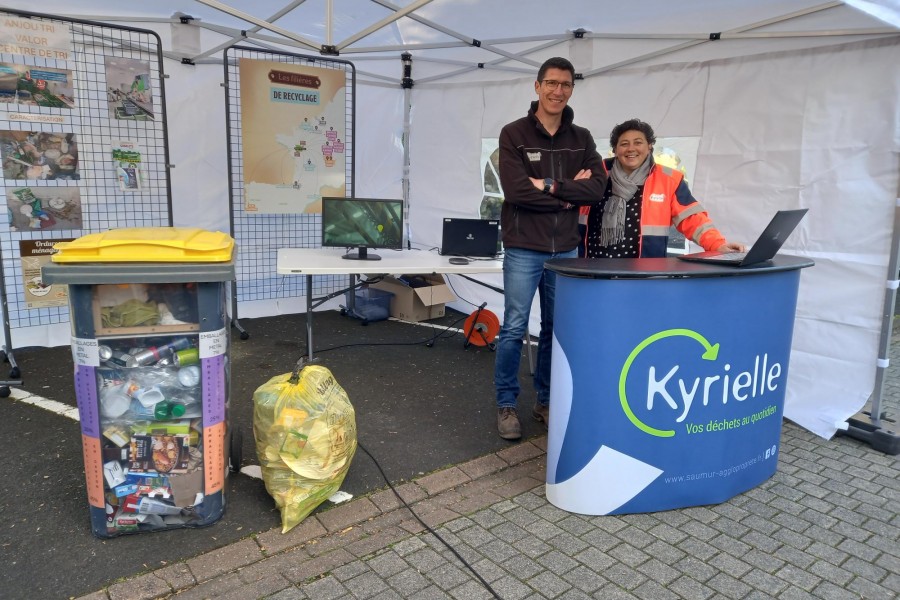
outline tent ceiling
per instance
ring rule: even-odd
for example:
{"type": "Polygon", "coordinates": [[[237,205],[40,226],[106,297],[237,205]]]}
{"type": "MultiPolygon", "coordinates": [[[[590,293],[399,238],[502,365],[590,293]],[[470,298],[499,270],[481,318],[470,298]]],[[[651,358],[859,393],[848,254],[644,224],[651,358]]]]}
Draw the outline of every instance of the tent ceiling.
{"type": "MultiPolygon", "coordinates": [[[[200,51],[163,44],[169,59],[220,60],[220,49],[238,40],[243,44],[303,54],[316,54],[325,46],[335,46],[342,57],[355,62],[362,77],[394,84],[400,79],[399,54],[407,50],[414,56],[416,82],[490,80],[534,73],[534,66],[550,55],[561,54],[580,57],[576,69],[589,76],[632,65],[646,66],[666,62],[690,62],[840,43],[877,36],[900,34],[900,0],[851,0],[847,2],[812,0],[718,0],[646,1],[625,10],[618,0],[562,0],[550,11],[545,0],[340,0],[255,0],[252,4],[233,0],[155,0],[151,3],[122,3],[111,0],[81,0],[77,3],[48,1],[41,4],[42,11],[74,18],[127,23],[158,30],[168,23],[201,30],[200,51]],[[568,44],[581,44],[584,49],[569,51],[568,44]],[[181,25],[180,16],[191,16],[187,25],[181,25]],[[577,30],[583,31],[583,38],[573,42],[577,30]],[[718,42],[708,39],[714,33],[722,35],[718,42]]],[[[8,9],[33,10],[33,2],[6,2],[8,9]]]]}

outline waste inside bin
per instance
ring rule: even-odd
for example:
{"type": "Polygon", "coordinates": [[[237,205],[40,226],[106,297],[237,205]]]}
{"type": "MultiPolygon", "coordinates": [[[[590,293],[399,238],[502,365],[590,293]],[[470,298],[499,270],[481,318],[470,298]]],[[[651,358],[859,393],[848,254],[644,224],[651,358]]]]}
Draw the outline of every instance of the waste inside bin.
{"type": "Polygon", "coordinates": [[[81,421],[84,461],[92,530],[97,537],[107,538],[129,533],[211,525],[224,514],[224,483],[229,464],[231,430],[229,422],[230,350],[225,283],[234,279],[233,240],[221,233],[182,228],[134,228],[89,235],[57,246],[58,252],[42,270],[43,280],[68,285],[76,393],[81,421]]]}

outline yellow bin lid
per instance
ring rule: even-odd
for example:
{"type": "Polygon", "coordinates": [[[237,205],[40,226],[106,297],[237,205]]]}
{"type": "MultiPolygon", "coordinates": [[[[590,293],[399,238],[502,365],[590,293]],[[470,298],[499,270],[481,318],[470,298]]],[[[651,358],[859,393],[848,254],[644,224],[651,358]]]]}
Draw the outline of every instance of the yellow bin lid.
{"type": "Polygon", "coordinates": [[[227,234],[195,228],[163,227],[144,227],[115,229],[100,233],[86,235],[69,242],[60,242],[53,246],[58,251],[51,256],[51,261],[59,263],[116,262],[225,262],[232,259],[234,240],[227,234]]]}

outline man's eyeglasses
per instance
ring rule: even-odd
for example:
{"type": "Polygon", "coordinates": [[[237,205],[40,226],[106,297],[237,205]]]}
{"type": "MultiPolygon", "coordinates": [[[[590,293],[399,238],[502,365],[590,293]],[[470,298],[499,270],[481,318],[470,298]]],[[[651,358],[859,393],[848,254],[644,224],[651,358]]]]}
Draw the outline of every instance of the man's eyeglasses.
{"type": "Polygon", "coordinates": [[[571,82],[566,81],[562,82],[554,80],[546,80],[546,79],[541,82],[551,91],[555,91],[558,87],[562,87],[563,92],[570,92],[573,90],[574,84],[571,82]]]}

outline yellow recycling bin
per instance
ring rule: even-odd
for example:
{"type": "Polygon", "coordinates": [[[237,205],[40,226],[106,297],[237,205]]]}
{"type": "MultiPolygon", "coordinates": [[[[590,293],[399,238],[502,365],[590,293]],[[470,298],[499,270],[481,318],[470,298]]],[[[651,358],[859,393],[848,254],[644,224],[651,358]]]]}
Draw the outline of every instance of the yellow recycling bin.
{"type": "Polygon", "coordinates": [[[239,465],[240,436],[232,433],[229,423],[230,347],[226,284],[234,279],[234,240],[225,234],[193,228],[162,227],[117,229],[57,244],[51,263],[42,268],[43,282],[68,284],[76,394],[81,423],[85,472],[93,535],[104,538],[139,532],[211,525],[224,514],[224,484],[230,463],[239,465]]]}

